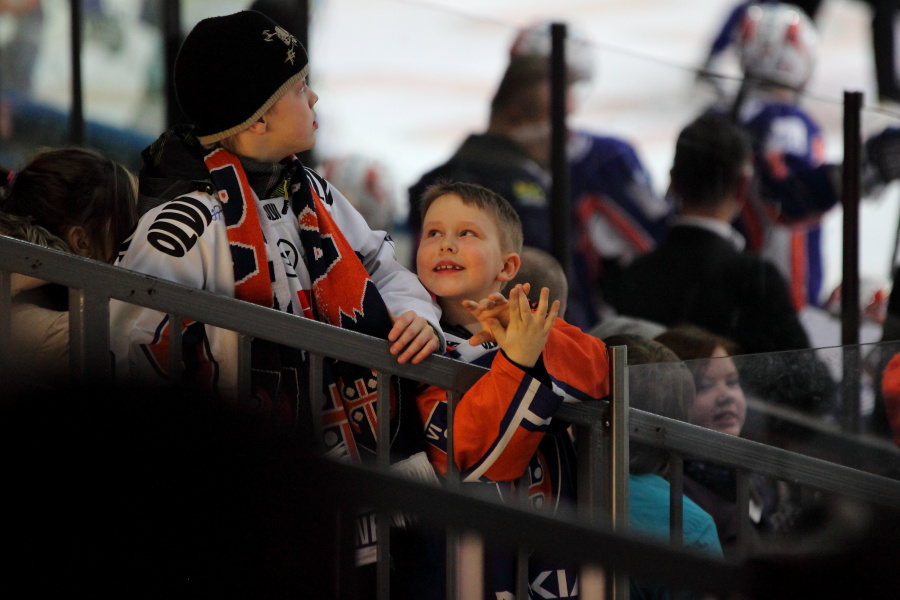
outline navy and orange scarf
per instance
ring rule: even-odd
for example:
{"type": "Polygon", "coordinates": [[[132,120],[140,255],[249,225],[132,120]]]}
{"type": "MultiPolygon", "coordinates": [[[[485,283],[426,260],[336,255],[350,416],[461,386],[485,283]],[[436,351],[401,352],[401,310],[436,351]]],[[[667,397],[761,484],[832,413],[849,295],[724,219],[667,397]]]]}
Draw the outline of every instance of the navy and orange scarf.
{"type": "MultiPolygon", "coordinates": [[[[285,182],[291,192],[291,203],[312,284],[311,303],[312,316],[319,321],[375,337],[386,338],[392,326],[390,314],[379,292],[358,256],[325,206],[332,201],[325,182],[319,187],[324,199],[313,185],[305,169],[295,157],[290,157],[299,175],[297,183],[285,182]]],[[[326,451],[345,452],[352,460],[358,460],[362,449],[375,451],[375,401],[377,390],[375,374],[371,369],[335,360],[326,360],[325,399],[318,416],[309,415],[304,404],[308,404],[306,366],[297,364],[302,354],[288,349],[262,344],[254,347],[254,396],[259,403],[273,412],[301,421],[311,417],[320,419],[326,451]],[[282,370],[282,375],[272,377],[273,370],[282,370]]],[[[223,148],[217,148],[206,155],[205,160],[223,210],[234,268],[236,298],[273,308],[272,278],[269,268],[284,268],[280,261],[269,262],[254,194],[239,158],[223,148]]],[[[392,384],[392,418],[395,413],[398,387],[392,384]]]]}

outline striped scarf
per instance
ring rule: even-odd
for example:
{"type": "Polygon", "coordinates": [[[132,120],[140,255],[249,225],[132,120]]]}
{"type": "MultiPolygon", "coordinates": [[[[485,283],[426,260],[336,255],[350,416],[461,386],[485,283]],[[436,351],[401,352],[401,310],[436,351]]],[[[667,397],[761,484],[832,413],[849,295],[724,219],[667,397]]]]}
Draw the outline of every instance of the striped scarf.
{"type": "MultiPolygon", "coordinates": [[[[291,185],[291,204],[297,223],[312,286],[310,305],[313,318],[331,325],[385,339],[392,326],[390,315],[380,294],[357,254],[346,239],[326,208],[333,200],[324,181],[317,191],[304,168],[292,157],[301,175],[298,182],[291,185]]],[[[236,298],[273,308],[272,275],[269,269],[285,269],[280,260],[269,263],[254,194],[239,158],[223,148],[217,148],[204,157],[222,207],[233,261],[236,298]]],[[[376,379],[371,369],[331,359],[325,361],[325,401],[320,414],[325,449],[359,461],[361,448],[375,452],[376,379]]],[[[293,415],[295,421],[303,421],[307,410],[305,366],[297,366],[297,353],[270,344],[261,346],[263,361],[257,360],[257,349],[254,345],[254,395],[265,404],[271,403],[276,413],[293,415]],[[272,387],[273,361],[281,362],[280,369],[290,371],[290,376],[277,378],[276,390],[272,387]],[[283,387],[287,380],[298,382],[296,386],[283,387]]],[[[391,396],[391,417],[395,414],[398,387],[394,383],[391,396]]]]}

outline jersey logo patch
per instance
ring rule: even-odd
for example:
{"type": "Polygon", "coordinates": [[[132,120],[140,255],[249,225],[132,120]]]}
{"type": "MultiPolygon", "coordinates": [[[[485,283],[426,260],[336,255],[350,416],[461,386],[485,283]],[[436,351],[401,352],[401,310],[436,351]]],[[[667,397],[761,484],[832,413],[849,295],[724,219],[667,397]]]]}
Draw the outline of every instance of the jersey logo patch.
{"type": "Polygon", "coordinates": [[[208,208],[200,201],[194,198],[182,197],[167,204],[151,225],[147,234],[147,241],[155,248],[161,252],[174,257],[181,257],[191,250],[199,237],[212,220],[212,216],[208,208]]]}

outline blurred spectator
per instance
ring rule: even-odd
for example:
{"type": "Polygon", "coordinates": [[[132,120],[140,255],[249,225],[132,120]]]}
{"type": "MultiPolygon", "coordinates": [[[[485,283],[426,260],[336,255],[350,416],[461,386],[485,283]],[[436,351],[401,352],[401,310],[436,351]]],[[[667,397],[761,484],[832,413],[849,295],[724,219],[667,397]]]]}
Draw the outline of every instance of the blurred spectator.
{"type": "MultiPolygon", "coordinates": [[[[730,435],[740,436],[746,420],[747,405],[738,370],[730,357],[735,346],[731,341],[694,326],[674,326],[658,336],[656,340],[671,349],[686,365],[694,379],[696,395],[687,412],[690,423],[730,435]]],[[[687,459],[684,463],[684,493],[712,516],[715,522],[725,556],[736,557],[738,552],[737,536],[740,516],[737,512],[737,483],[735,470],[711,462],[687,459]]],[[[765,534],[783,534],[792,530],[800,507],[791,497],[788,485],[775,482],[753,473],[749,479],[750,491],[749,517],[752,525],[745,548],[752,552],[761,549],[765,534]]]]}
{"type": "Polygon", "coordinates": [[[356,154],[352,154],[325,160],[317,169],[322,176],[341,191],[354,207],[365,219],[371,229],[392,232],[394,225],[393,218],[396,194],[394,177],[386,165],[375,159],[356,154]]]}
{"type": "Polygon", "coordinates": [[[681,202],[681,214],[665,240],[657,249],[637,259],[624,272],[614,301],[619,313],[651,320],[669,327],[687,321],[738,342],[741,353],[752,353],[805,348],[810,346],[790,299],[785,281],[772,264],[757,256],[743,251],[744,240],[729,224],[744,204],[752,175],[750,143],[745,133],[724,116],[708,113],[688,124],[679,134],[671,175],[671,188],[681,202]]]}
{"type": "MultiPolygon", "coordinates": [[[[133,175],[122,166],[93,151],[79,148],[64,148],[40,152],[20,171],[9,176],[8,192],[0,201],[0,234],[109,263],[117,257],[118,249],[136,222],[136,185],[133,175]]],[[[5,353],[8,372],[3,384],[7,392],[34,387],[55,387],[64,381],[68,373],[69,353],[68,288],[19,274],[12,274],[11,344],[17,351],[5,353]]]]}
{"type": "MultiPolygon", "coordinates": [[[[506,285],[507,289],[511,289],[518,284],[531,284],[532,297],[537,297],[541,289],[545,287],[550,291],[549,302],[560,301],[558,316],[565,319],[568,294],[568,282],[564,271],[558,260],[550,253],[540,249],[524,245],[520,254],[521,264],[518,274],[506,285]]],[[[536,302],[532,300],[531,305],[536,306],[536,302]]]]}

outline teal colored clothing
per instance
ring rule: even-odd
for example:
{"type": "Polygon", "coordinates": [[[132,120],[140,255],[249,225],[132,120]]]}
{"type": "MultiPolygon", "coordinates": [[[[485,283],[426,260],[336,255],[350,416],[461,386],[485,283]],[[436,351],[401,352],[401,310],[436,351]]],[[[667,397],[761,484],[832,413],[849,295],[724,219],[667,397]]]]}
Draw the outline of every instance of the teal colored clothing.
{"type": "MultiPolygon", "coordinates": [[[[633,531],[653,536],[665,541],[670,540],[669,509],[670,484],[663,477],[653,474],[640,474],[629,476],[629,499],[630,527],[633,531]]],[[[718,557],[723,556],[715,524],[711,516],[688,498],[683,497],[683,542],[686,547],[709,553],[718,557]]]]}
{"type": "MultiPolygon", "coordinates": [[[[630,527],[632,531],[655,537],[663,541],[670,540],[669,507],[670,483],[656,474],[640,474],[629,476],[629,511],[630,527]]],[[[712,517],[687,497],[683,497],[683,546],[711,554],[717,557],[723,557],[715,523],[712,517]]],[[[664,586],[645,581],[631,580],[631,600],[669,600],[673,597],[664,586]]],[[[687,597],[693,600],[701,596],[690,593],[687,597]]]]}

